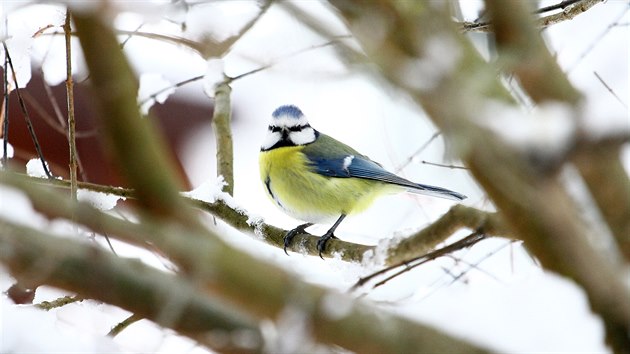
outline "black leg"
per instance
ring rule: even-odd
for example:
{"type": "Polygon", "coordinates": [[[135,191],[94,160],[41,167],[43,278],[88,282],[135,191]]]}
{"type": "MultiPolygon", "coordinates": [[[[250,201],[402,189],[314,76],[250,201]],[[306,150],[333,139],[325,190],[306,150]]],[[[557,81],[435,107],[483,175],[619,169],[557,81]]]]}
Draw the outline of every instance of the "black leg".
{"type": "Polygon", "coordinates": [[[328,231],[318,239],[317,244],[317,248],[319,252],[319,256],[323,259],[322,253],[325,249],[326,244],[329,239],[338,237],[334,236],[334,232],[336,229],[346,216],[345,214],[342,214],[328,231]]]}
{"type": "Polygon", "coordinates": [[[284,250],[287,255],[288,255],[287,248],[291,243],[292,240],[297,234],[304,233],[306,228],[307,228],[313,225],[313,223],[306,223],[301,225],[300,225],[295,228],[291,230],[285,235],[283,240],[284,242],[284,250]]]}

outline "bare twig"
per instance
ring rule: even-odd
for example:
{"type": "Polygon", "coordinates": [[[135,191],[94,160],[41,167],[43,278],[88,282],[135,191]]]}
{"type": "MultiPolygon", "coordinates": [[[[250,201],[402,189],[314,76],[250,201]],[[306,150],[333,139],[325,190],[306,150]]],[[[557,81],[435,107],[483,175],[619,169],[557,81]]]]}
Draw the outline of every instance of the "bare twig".
{"type": "MultiPolygon", "coordinates": [[[[236,81],[270,68],[282,62],[282,61],[309,51],[325,47],[339,43],[339,40],[345,38],[350,38],[350,36],[339,36],[339,37],[330,41],[320,44],[308,47],[289,54],[271,62],[271,63],[241,74],[231,77],[226,77],[225,83],[230,84],[236,81]]],[[[139,107],[151,100],[155,100],[156,97],[165,92],[173,90],[194,82],[204,79],[205,75],[200,75],[176,83],[168,87],[159,90],[153,93],[145,99],[140,102],[139,107]]]]}
{"type": "MultiPolygon", "coordinates": [[[[3,78],[4,98],[2,108],[2,127],[3,149],[2,164],[4,169],[8,168],[7,164],[8,160],[8,142],[9,134],[8,136],[9,120],[9,98],[8,75],[8,55],[5,55],[4,66],[3,78]]],[[[8,28],[8,24],[6,22],[9,17],[5,17],[5,28],[8,28]]],[[[4,47],[6,52],[6,44],[4,47]]]]}
{"type": "Polygon", "coordinates": [[[394,274],[375,284],[372,288],[375,288],[384,284],[388,281],[420,265],[444,256],[451,254],[456,251],[467,248],[488,237],[484,234],[476,231],[470,235],[449,245],[420,256],[405,260],[387,267],[383,269],[361,278],[351,287],[350,291],[353,291],[363,286],[368,282],[379,276],[401,267],[403,268],[394,274]]]}
{"type": "Polygon", "coordinates": [[[110,337],[114,337],[118,335],[119,334],[130,325],[144,318],[135,314],[132,314],[124,320],[119,323],[111,329],[109,333],[107,335],[110,337]]]}
{"type": "Polygon", "coordinates": [[[613,95],[622,106],[627,109],[629,107],[628,106],[616,93],[603,79],[595,70],[593,73],[598,80],[607,90],[611,95],[613,95]]]}
{"type": "Polygon", "coordinates": [[[76,131],[76,124],[74,112],[74,97],[72,73],[71,52],[71,14],[69,8],[66,12],[66,16],[64,26],[66,53],[66,88],[67,96],[68,130],[70,182],[71,184],[70,188],[71,200],[77,200],[77,156],[76,139],[75,135],[76,131]]]}
{"type": "Polygon", "coordinates": [[[441,133],[437,131],[423,144],[414,152],[399,166],[395,169],[395,172],[399,172],[410,164],[416,156],[426,149],[441,133]]]}
{"type": "Polygon", "coordinates": [[[464,166],[455,165],[451,164],[444,164],[426,161],[422,159],[421,163],[424,164],[440,167],[442,167],[452,169],[460,169],[467,170],[468,168],[464,166]]]}
{"type": "Polygon", "coordinates": [[[15,90],[18,97],[18,101],[26,122],[29,133],[33,142],[35,146],[36,151],[40,160],[42,164],[43,169],[47,177],[51,179],[54,178],[49,170],[48,165],[45,159],[38,140],[35,133],[29,114],[21,94],[19,86],[17,80],[17,76],[7,47],[5,42],[3,40],[3,45],[5,53],[5,57],[7,58],[11,72],[13,76],[13,81],[15,84],[15,90]]]}
{"type": "Polygon", "coordinates": [[[40,303],[34,305],[34,306],[47,311],[57,308],[76,302],[80,302],[84,300],[84,299],[78,296],[65,296],[52,301],[43,301],[40,303]]]}
{"type": "MultiPolygon", "coordinates": [[[[536,20],[539,27],[544,28],[561,22],[570,20],[579,15],[585,12],[598,3],[605,1],[603,0],[565,0],[560,3],[539,9],[532,13],[539,14],[560,9],[564,10],[558,13],[539,18],[536,20]]],[[[464,22],[460,24],[460,30],[463,32],[493,32],[493,24],[490,22],[464,22]]]]}

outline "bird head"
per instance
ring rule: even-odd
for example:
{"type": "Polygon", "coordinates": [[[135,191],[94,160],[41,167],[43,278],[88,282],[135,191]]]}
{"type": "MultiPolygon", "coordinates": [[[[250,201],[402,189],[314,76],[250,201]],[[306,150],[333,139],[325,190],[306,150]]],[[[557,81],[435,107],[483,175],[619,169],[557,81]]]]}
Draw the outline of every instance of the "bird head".
{"type": "Polygon", "coordinates": [[[319,133],[310,126],[307,119],[299,108],[293,105],[284,105],[277,108],[272,114],[272,118],[268,127],[268,131],[265,139],[261,147],[261,151],[265,151],[280,147],[305,145],[315,141],[319,133]]]}

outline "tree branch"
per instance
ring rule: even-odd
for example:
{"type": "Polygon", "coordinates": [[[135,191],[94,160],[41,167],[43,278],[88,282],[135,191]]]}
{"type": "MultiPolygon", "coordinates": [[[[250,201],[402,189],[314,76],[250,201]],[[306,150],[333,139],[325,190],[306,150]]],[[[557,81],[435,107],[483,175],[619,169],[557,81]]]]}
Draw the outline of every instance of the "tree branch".
{"type": "Polygon", "coordinates": [[[74,13],[74,20],[77,32],[90,73],[91,81],[100,111],[100,120],[111,148],[115,151],[123,173],[136,191],[138,199],[144,208],[161,215],[175,217],[191,222],[195,222],[179,197],[178,190],[172,162],[165,147],[165,142],[160,140],[149,120],[142,118],[136,102],[138,84],[130,66],[123,54],[116,38],[110,27],[96,14],[74,13]]]}
{"type": "MultiPolygon", "coordinates": [[[[27,182],[9,173],[0,173],[0,182],[24,191],[32,201],[35,208],[50,216],[65,217],[74,214],[76,221],[98,232],[107,231],[111,236],[142,247],[148,242],[176,264],[181,271],[180,277],[186,277],[212,297],[228,302],[258,319],[277,319],[289,306],[304,315],[306,325],[317,340],[326,343],[340,345],[351,350],[364,353],[405,352],[443,352],[476,353],[487,351],[447,336],[429,327],[396,317],[340,293],[304,282],[292,276],[277,266],[257,259],[227,246],[211,233],[189,225],[150,216],[142,217],[142,224],[136,224],[107,215],[83,203],[74,203],[47,188],[27,182]],[[330,308],[321,304],[331,302],[336,306],[347,306],[343,316],[331,315],[330,308]]],[[[122,264],[108,276],[113,278],[120,267],[141,278],[145,276],[143,272],[137,273],[125,259],[122,264]]],[[[73,240],[55,239],[55,246],[50,252],[75,249],[64,244],[73,240]]],[[[100,262],[103,252],[86,254],[90,260],[100,262]]],[[[145,317],[149,315],[130,306],[118,305],[145,317]]],[[[170,290],[178,289],[179,285],[174,286],[173,281],[165,279],[170,290]]],[[[78,288],[52,283],[69,290],[80,292],[78,288]]],[[[54,237],[37,233],[33,239],[54,237]]],[[[25,240],[25,249],[30,249],[31,238],[25,240]]],[[[77,284],[83,281],[84,273],[79,273],[77,284]]],[[[137,301],[142,301],[142,295],[132,296],[137,301]]],[[[10,240],[20,243],[21,235],[10,240]]],[[[0,251],[10,249],[0,244],[0,251]]],[[[39,248],[34,248],[32,252],[40,252],[39,248]]],[[[61,275],[54,274],[57,280],[61,275]]],[[[100,278],[100,271],[95,278],[100,278]]]]}
{"type": "Polygon", "coordinates": [[[63,239],[26,227],[16,225],[0,219],[0,261],[5,264],[13,275],[25,284],[34,285],[46,284],[75,292],[83,297],[99,300],[126,309],[166,327],[171,328],[208,346],[220,350],[240,349],[242,351],[249,348],[239,348],[239,343],[229,343],[226,348],[212,341],[213,336],[207,335],[213,331],[225,331],[229,333],[247,330],[255,340],[257,349],[262,345],[262,337],[258,329],[251,319],[244,316],[237,309],[215,301],[203,295],[188,281],[173,275],[169,275],[149,267],[137,260],[119,258],[101,250],[67,238],[63,239]]]}
{"type": "Polygon", "coordinates": [[[74,112],[74,98],[72,72],[71,47],[71,13],[69,9],[66,12],[66,17],[64,26],[66,53],[66,82],[68,122],[67,124],[68,130],[69,154],[69,165],[71,186],[70,188],[72,200],[76,200],[77,196],[77,156],[76,139],[75,135],[76,131],[76,124],[74,112]]]}
{"type": "MultiPolygon", "coordinates": [[[[566,21],[571,20],[575,17],[589,10],[590,8],[599,3],[604,2],[604,0],[565,0],[558,4],[539,9],[533,13],[537,14],[558,9],[562,9],[562,11],[557,13],[537,18],[536,21],[536,27],[543,28],[566,21]]],[[[459,24],[461,31],[465,33],[468,32],[494,32],[493,23],[489,22],[464,22],[459,24]]]]}
{"type": "MultiPolygon", "coordinates": [[[[621,266],[591,245],[580,215],[557,177],[542,174],[519,152],[476,124],[478,112],[484,109],[485,99],[513,102],[497,79],[494,71],[459,33],[450,20],[446,7],[433,6],[429,1],[418,1],[413,9],[402,6],[400,2],[361,2],[350,0],[332,2],[350,25],[355,35],[389,82],[407,92],[429,115],[433,121],[451,141],[456,152],[497,207],[504,221],[536,256],[546,268],[573,279],[585,289],[592,307],[605,321],[609,338],[614,338],[613,349],[630,348],[630,301],[630,294],[620,275],[623,271],[621,266]],[[436,57],[428,50],[435,41],[449,48],[449,56],[456,59],[444,70],[444,57],[436,57]],[[385,25],[383,38],[376,42],[363,24],[376,22],[385,25]],[[433,74],[429,85],[419,85],[417,80],[426,80],[427,67],[438,71],[439,75],[433,74]],[[423,63],[416,72],[410,72],[409,64],[423,63]],[[407,80],[412,76],[416,81],[407,80]]],[[[539,73],[561,74],[556,66],[540,68],[545,62],[533,57],[535,65],[530,79],[521,78],[524,86],[537,87],[537,80],[543,79],[550,84],[539,92],[536,97],[570,98],[575,103],[580,97],[562,81],[551,83],[550,77],[542,77],[539,73]]],[[[524,2],[512,1],[502,5],[520,9],[524,2]]],[[[520,33],[512,32],[520,43],[525,43],[520,33]]],[[[496,11],[498,17],[506,16],[504,12],[496,11]]],[[[523,20],[516,20],[515,25],[523,25],[523,20]]],[[[532,52],[525,52],[527,59],[532,57],[532,52]]]]}
{"type": "Polygon", "coordinates": [[[230,195],[233,195],[234,186],[233,163],[233,143],[231,129],[231,88],[228,83],[223,82],[216,87],[214,98],[214,109],[212,121],[212,126],[215,134],[216,144],[217,172],[218,176],[222,176],[225,183],[222,190],[230,195]]]}
{"type": "MultiPolygon", "coordinates": [[[[52,180],[5,173],[0,173],[0,182],[17,188],[26,193],[36,209],[50,217],[70,219],[76,214],[77,221],[95,232],[121,238],[126,242],[131,242],[141,247],[145,246],[143,242],[139,243],[123,235],[134,234],[136,230],[133,223],[127,223],[103,213],[84,203],[72,204],[43,186],[52,185],[68,189],[70,182],[66,180],[52,180]]],[[[386,252],[388,256],[384,264],[390,265],[423,255],[448,239],[456,231],[463,228],[480,231],[490,237],[494,236],[510,238],[514,238],[512,232],[505,226],[497,213],[487,212],[461,205],[455,205],[444,215],[421,230],[390,245],[386,252]]],[[[237,230],[261,238],[265,242],[281,249],[284,247],[283,239],[288,231],[260,221],[253,221],[245,210],[233,207],[221,199],[211,203],[191,198],[185,198],[192,206],[211,214],[237,230]]],[[[368,251],[374,252],[377,247],[348,242],[337,239],[331,239],[323,255],[328,258],[340,256],[342,261],[355,262],[362,262],[368,251]]],[[[290,250],[314,256],[320,256],[316,244],[319,237],[307,233],[296,235],[293,243],[289,246],[290,250]]],[[[120,196],[126,198],[134,198],[134,191],[129,189],[79,182],[79,188],[120,196]]]]}

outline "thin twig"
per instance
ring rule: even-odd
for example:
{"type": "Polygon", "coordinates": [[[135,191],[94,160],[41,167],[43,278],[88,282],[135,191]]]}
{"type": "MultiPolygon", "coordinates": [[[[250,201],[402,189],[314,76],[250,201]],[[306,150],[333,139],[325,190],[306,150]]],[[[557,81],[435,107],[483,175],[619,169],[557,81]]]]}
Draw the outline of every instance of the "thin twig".
{"type": "Polygon", "coordinates": [[[139,103],[138,105],[141,106],[151,100],[156,100],[156,97],[163,93],[183,86],[190,83],[201,80],[206,76],[204,75],[200,75],[182,81],[177,83],[173,85],[159,90],[155,92],[140,102],[139,103]]]}
{"type": "Polygon", "coordinates": [[[132,314],[124,320],[119,323],[111,329],[107,336],[111,337],[115,337],[119,334],[130,325],[142,319],[142,317],[136,314],[132,314]]]}
{"type": "Polygon", "coordinates": [[[35,304],[34,306],[47,311],[64,306],[71,303],[83,301],[84,299],[78,296],[64,296],[52,301],[43,301],[39,304],[35,304]]]}
{"type": "MultiPolygon", "coordinates": [[[[304,53],[313,50],[336,44],[338,43],[340,39],[346,38],[350,38],[350,36],[339,36],[339,37],[328,42],[308,47],[286,55],[277,60],[272,60],[272,63],[264,65],[260,67],[233,77],[227,77],[224,83],[230,84],[235,81],[268,69],[280,63],[284,60],[304,53]]],[[[165,92],[173,90],[194,82],[204,79],[205,75],[200,75],[182,81],[165,88],[158,90],[140,102],[139,101],[139,106],[141,106],[150,100],[155,100],[156,97],[165,92]]]]}
{"type": "MultiPolygon", "coordinates": [[[[7,164],[8,160],[8,148],[9,108],[9,98],[8,75],[8,53],[6,53],[4,63],[4,78],[3,82],[4,86],[4,96],[2,128],[3,148],[3,157],[2,155],[3,168],[8,168],[7,164]]],[[[5,19],[5,29],[8,28],[8,16],[5,19]]],[[[6,44],[4,47],[6,52],[6,44]]]]}
{"type": "Polygon", "coordinates": [[[49,169],[46,161],[43,155],[39,142],[37,138],[27,109],[21,94],[13,64],[7,47],[5,42],[3,40],[3,45],[5,52],[5,56],[8,60],[9,66],[11,70],[13,77],[13,81],[15,85],[15,90],[17,94],[19,104],[24,116],[30,136],[35,146],[36,151],[41,162],[45,173],[48,178],[52,179],[53,177],[49,169]]]}
{"type": "Polygon", "coordinates": [[[392,270],[403,267],[403,269],[375,284],[372,288],[375,288],[384,284],[388,281],[420,265],[449,254],[462,249],[470,247],[482,240],[487,238],[487,236],[480,232],[476,231],[468,236],[447,246],[435,250],[424,255],[401,262],[385,268],[360,279],[352,286],[350,290],[353,291],[364,285],[369,281],[392,270]],[[417,263],[413,262],[420,261],[417,263]]]}
{"type": "Polygon", "coordinates": [[[583,0],[565,0],[557,4],[544,7],[538,9],[534,11],[534,13],[539,14],[556,10],[563,10],[567,7],[583,0]]]}
{"type": "MultiPolygon", "coordinates": [[[[44,122],[56,132],[62,134],[67,140],[67,121],[64,120],[64,114],[60,111],[57,103],[52,92],[44,80],[43,83],[50,102],[53,107],[55,117],[46,111],[46,110],[35,97],[27,91],[22,92],[25,102],[33,109],[35,114],[41,118],[44,122]],[[61,123],[57,122],[61,118],[61,123]],[[47,86],[49,90],[46,90],[47,86]]],[[[83,131],[76,131],[74,136],[78,139],[93,137],[97,136],[97,128],[83,131]]]]}
{"type": "Polygon", "coordinates": [[[71,12],[67,8],[64,26],[66,51],[66,86],[67,96],[68,130],[69,154],[70,184],[71,199],[77,201],[77,154],[75,133],[76,131],[76,124],[74,112],[74,105],[73,84],[72,75],[71,52],[71,12]]]}
{"type": "Polygon", "coordinates": [[[399,172],[406,167],[412,162],[414,158],[427,148],[441,133],[442,132],[437,131],[423,144],[413,153],[398,167],[395,170],[395,172],[399,172]]]}
{"type": "MultiPolygon", "coordinates": [[[[576,16],[587,11],[589,9],[598,3],[605,1],[603,0],[565,0],[558,4],[545,7],[534,11],[533,14],[539,14],[555,10],[561,9],[564,11],[536,19],[537,23],[540,27],[544,28],[554,24],[573,19],[576,16]]],[[[464,22],[460,24],[460,30],[463,32],[469,32],[473,31],[478,32],[491,32],[493,31],[491,22],[464,22]]]]}
{"type": "Polygon", "coordinates": [[[468,168],[464,166],[461,166],[449,164],[443,164],[431,162],[423,160],[420,162],[423,164],[425,164],[440,167],[442,167],[452,169],[459,169],[468,170],[468,168]]]}
{"type": "Polygon", "coordinates": [[[603,79],[595,70],[593,73],[599,81],[608,91],[610,93],[615,97],[622,106],[627,109],[628,107],[626,103],[622,101],[622,100],[614,91],[603,79]]]}

